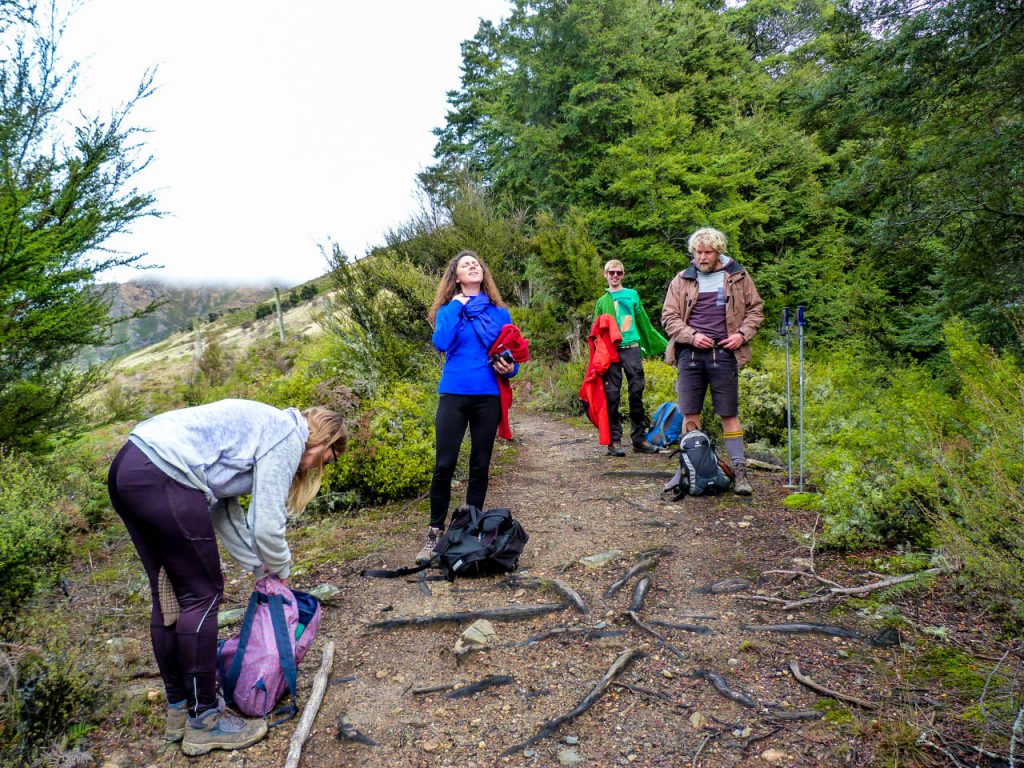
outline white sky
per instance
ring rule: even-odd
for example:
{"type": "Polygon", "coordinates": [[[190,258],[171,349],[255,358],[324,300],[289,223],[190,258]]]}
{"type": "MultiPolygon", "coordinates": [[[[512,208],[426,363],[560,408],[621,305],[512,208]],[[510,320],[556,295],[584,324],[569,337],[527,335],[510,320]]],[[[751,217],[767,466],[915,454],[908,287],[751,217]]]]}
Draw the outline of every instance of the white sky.
{"type": "Polygon", "coordinates": [[[319,246],[333,238],[351,256],[359,256],[418,208],[414,196],[415,174],[432,162],[433,128],[443,124],[447,108],[446,91],[459,87],[462,41],[474,35],[481,17],[496,21],[509,14],[509,0],[334,0],[296,0],[290,3],[243,0],[85,0],[70,16],[60,50],[65,62],[80,62],[77,106],[87,114],[105,115],[132,96],[145,70],[157,65],[156,93],[137,107],[132,124],[152,130],[144,139],[154,163],[137,179],[140,189],[155,190],[164,218],[137,221],[130,235],[113,242],[120,250],[149,253],[144,263],[163,265],[159,271],[119,270],[101,275],[103,281],[150,277],[179,281],[277,282],[291,286],[327,271],[319,246]]]}

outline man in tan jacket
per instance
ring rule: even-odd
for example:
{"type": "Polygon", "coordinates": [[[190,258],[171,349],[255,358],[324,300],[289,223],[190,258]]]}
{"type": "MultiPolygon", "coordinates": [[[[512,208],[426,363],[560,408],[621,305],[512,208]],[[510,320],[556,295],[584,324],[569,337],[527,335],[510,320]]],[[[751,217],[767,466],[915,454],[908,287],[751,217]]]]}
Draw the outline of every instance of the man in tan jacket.
{"type": "Polygon", "coordinates": [[[749,274],[726,254],[727,238],[721,231],[702,227],[689,238],[688,247],[693,259],[691,266],[677,274],[669,286],[663,308],[662,323],[670,338],[665,360],[677,367],[677,392],[679,409],[684,415],[684,424],[700,427],[705,393],[710,386],[713,407],[722,420],[725,443],[736,473],[734,492],[749,496],[752,492],[746,468],[742,429],[738,415],[738,370],[751,359],[750,343],[764,319],[763,303],[749,274]]]}

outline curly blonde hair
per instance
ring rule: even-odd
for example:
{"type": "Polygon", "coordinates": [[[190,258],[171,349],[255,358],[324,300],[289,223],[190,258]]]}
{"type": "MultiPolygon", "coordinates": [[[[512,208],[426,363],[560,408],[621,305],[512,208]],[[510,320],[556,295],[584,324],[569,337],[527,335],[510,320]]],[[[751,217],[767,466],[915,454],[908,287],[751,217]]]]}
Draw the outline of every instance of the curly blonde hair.
{"type": "Polygon", "coordinates": [[[432,327],[435,321],[436,315],[440,307],[448,303],[460,290],[457,280],[456,274],[459,263],[463,257],[472,257],[480,264],[483,274],[481,291],[486,294],[494,305],[498,307],[505,307],[503,300],[489,269],[477,253],[471,250],[462,250],[447,265],[442,275],[434,301],[428,313],[428,320],[432,327]]]}
{"type": "Polygon", "coordinates": [[[691,254],[694,254],[697,248],[701,246],[712,248],[720,255],[727,251],[728,243],[726,235],[718,230],[710,227],[706,227],[697,230],[690,237],[688,241],[688,249],[691,254]]]}
{"type": "MultiPolygon", "coordinates": [[[[306,443],[306,449],[316,446],[328,444],[333,447],[335,455],[339,455],[347,450],[347,430],[342,418],[337,412],[317,406],[302,411],[310,431],[306,443]]],[[[298,471],[292,481],[287,498],[287,508],[294,514],[301,514],[320,490],[323,466],[322,457],[320,466],[298,471]]]]}

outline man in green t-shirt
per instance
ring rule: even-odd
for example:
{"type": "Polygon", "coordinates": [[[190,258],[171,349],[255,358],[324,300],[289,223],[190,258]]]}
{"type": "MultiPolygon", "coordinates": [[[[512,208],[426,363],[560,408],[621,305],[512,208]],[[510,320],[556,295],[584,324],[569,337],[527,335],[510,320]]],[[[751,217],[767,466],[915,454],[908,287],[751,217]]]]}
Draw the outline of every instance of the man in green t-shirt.
{"type": "Polygon", "coordinates": [[[660,450],[644,438],[647,422],[643,402],[645,383],[642,354],[661,355],[668,341],[653,328],[636,291],[623,287],[624,267],[619,260],[609,260],[604,267],[604,275],[608,284],[607,292],[597,302],[595,318],[603,314],[614,315],[623,339],[619,347],[619,362],[611,364],[604,376],[603,385],[608,411],[611,442],[608,447],[608,455],[622,457],[625,453],[621,446],[622,422],[619,410],[623,372],[626,376],[629,402],[629,414],[632,426],[630,435],[634,452],[656,453],[660,450]]]}

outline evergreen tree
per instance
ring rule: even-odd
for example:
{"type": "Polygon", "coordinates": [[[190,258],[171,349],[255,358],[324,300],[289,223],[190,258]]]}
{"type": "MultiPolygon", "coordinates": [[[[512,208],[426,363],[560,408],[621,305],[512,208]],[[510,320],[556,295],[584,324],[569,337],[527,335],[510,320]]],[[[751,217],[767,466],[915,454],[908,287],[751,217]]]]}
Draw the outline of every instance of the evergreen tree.
{"type": "Polygon", "coordinates": [[[105,343],[109,332],[108,299],[94,288],[95,276],[108,268],[134,263],[139,257],[103,249],[110,236],[126,231],[137,218],[153,214],[154,197],[132,187],[132,178],[146,163],[135,145],[136,129],[127,126],[132,107],[150,91],[147,78],[127,105],[106,118],[81,118],[68,139],[64,139],[68,105],[75,85],[74,66],[62,67],[56,51],[60,33],[40,27],[31,10],[16,6],[20,13],[0,21],[0,297],[0,444],[39,446],[47,435],[74,426],[78,398],[98,382],[98,369],[77,370],[73,364],[83,347],[105,343]]]}

